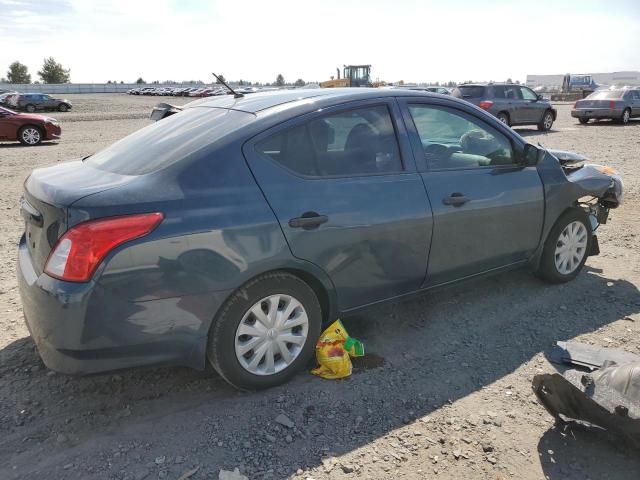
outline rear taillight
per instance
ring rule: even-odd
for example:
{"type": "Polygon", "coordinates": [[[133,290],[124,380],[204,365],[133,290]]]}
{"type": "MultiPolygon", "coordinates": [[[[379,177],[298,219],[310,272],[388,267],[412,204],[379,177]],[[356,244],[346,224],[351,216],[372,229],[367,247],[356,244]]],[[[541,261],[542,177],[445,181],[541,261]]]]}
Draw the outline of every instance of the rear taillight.
{"type": "Polygon", "coordinates": [[[577,107],[578,102],[576,102],[578,101],[574,102],[573,109],[576,109],[577,107]]]}
{"type": "Polygon", "coordinates": [[[51,276],[62,280],[74,282],[85,282],[89,280],[100,263],[108,253],[116,247],[126,242],[146,235],[155,229],[164,217],[162,213],[148,213],[150,214],[130,215],[92,220],[76,225],[64,234],[55,245],[50,254],[45,266],[45,273],[51,276]]]}
{"type": "Polygon", "coordinates": [[[609,102],[609,107],[610,109],[614,109],[616,106],[616,102],[612,100],[612,101],[609,102]]]}
{"type": "Polygon", "coordinates": [[[493,103],[492,101],[482,101],[479,103],[479,107],[483,109],[487,110],[492,107],[493,103]]]}

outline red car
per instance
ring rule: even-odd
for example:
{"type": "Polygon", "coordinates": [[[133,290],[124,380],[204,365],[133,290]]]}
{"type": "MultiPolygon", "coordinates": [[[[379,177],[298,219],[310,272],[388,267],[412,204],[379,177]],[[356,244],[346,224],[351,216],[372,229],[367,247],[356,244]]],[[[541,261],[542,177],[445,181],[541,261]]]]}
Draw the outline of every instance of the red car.
{"type": "Polygon", "coordinates": [[[31,146],[40,144],[43,140],[58,140],[61,136],[61,129],[58,121],[52,118],[40,115],[25,113],[20,113],[1,107],[0,108],[0,141],[19,141],[24,145],[31,146]]]}

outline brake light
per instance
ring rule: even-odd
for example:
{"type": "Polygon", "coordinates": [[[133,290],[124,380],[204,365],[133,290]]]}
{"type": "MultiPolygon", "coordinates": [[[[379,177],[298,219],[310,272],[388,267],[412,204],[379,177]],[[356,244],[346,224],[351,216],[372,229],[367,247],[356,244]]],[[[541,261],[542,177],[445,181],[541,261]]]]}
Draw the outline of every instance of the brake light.
{"type": "Polygon", "coordinates": [[[85,282],[89,280],[100,263],[109,252],[121,244],[146,235],[155,229],[165,217],[162,213],[151,213],[145,214],[110,217],[88,221],[75,226],[63,235],[54,246],[47,260],[44,271],[49,275],[62,280],[74,282],[85,282]]]}
{"type": "Polygon", "coordinates": [[[492,101],[482,101],[479,103],[479,107],[483,109],[487,110],[492,107],[493,103],[492,101]]]}
{"type": "Polygon", "coordinates": [[[576,109],[577,107],[577,102],[578,104],[577,100],[575,103],[574,101],[573,109],[576,109]]]}
{"type": "Polygon", "coordinates": [[[612,101],[609,102],[609,107],[610,109],[614,109],[616,106],[616,102],[612,100],[612,101]]]}

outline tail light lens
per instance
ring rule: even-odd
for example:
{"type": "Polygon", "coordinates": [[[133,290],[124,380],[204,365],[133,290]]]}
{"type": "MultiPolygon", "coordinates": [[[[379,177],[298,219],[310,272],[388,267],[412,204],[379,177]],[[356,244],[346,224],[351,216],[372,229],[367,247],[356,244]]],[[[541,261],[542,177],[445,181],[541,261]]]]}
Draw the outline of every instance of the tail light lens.
{"type": "Polygon", "coordinates": [[[609,107],[610,109],[614,109],[616,106],[616,102],[612,100],[612,101],[609,102],[609,107]]]}
{"type": "Polygon", "coordinates": [[[573,109],[576,109],[577,107],[578,102],[576,102],[578,101],[574,102],[573,109]]]}
{"type": "Polygon", "coordinates": [[[493,102],[491,101],[482,101],[479,103],[479,107],[483,109],[488,110],[493,104],[493,102]]]}
{"type": "Polygon", "coordinates": [[[51,276],[65,281],[78,282],[85,282],[89,280],[100,263],[109,252],[121,244],[146,235],[152,231],[160,224],[164,217],[162,213],[148,213],[150,214],[131,215],[91,220],[75,226],[65,233],[57,242],[51,252],[45,266],[45,273],[51,276]]]}

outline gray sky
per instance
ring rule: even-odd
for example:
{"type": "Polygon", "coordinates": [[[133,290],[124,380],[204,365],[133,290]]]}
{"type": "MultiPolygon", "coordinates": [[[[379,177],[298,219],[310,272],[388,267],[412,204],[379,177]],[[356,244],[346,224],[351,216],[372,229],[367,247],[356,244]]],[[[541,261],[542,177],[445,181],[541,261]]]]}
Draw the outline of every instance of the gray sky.
{"type": "Polygon", "coordinates": [[[288,1],[138,0],[0,0],[0,76],[5,76],[8,65],[17,60],[27,65],[34,81],[45,56],[52,56],[70,70],[73,82],[135,81],[140,75],[146,80],[213,80],[210,72],[223,73],[227,79],[272,82],[280,72],[288,80],[322,81],[335,74],[336,66],[361,63],[372,64],[372,77],[388,81],[428,82],[454,80],[525,80],[527,74],[602,72],[640,69],[640,0],[471,1],[353,0],[288,1]]]}

